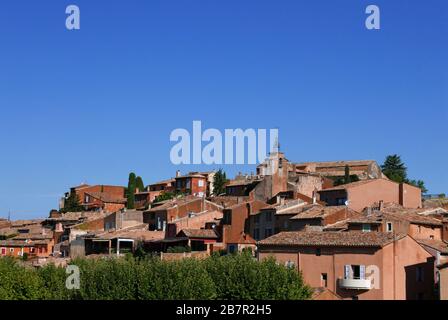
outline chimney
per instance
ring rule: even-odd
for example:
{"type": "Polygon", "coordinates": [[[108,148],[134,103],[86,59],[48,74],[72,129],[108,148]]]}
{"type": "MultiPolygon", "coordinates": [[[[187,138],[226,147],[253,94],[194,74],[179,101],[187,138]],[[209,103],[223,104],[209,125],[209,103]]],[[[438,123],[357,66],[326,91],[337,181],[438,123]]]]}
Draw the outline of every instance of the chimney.
{"type": "Polygon", "coordinates": [[[312,198],[312,204],[316,204],[317,202],[317,192],[315,191],[313,191],[312,198]]]}
{"type": "Polygon", "coordinates": [[[182,171],[178,170],[176,172],[176,178],[180,177],[181,176],[181,172],[182,171]]]}
{"type": "Polygon", "coordinates": [[[371,207],[367,207],[367,216],[371,216],[372,212],[372,208],[371,207]]]}
{"type": "Polygon", "coordinates": [[[384,201],[382,200],[379,201],[379,206],[378,210],[381,211],[384,209],[384,201]]]}
{"type": "Polygon", "coordinates": [[[276,199],[276,203],[279,204],[280,204],[281,200],[281,199],[280,195],[277,195],[276,199]]]}

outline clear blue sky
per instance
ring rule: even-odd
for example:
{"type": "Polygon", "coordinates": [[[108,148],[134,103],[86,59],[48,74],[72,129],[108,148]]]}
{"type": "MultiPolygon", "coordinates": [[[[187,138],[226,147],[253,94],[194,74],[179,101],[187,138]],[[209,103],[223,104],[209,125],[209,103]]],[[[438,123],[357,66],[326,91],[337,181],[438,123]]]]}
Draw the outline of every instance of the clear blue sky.
{"type": "MultiPolygon", "coordinates": [[[[408,166],[410,178],[423,179],[431,193],[448,192],[447,149],[448,65],[448,0],[385,1],[211,0],[31,1],[17,0],[0,2],[0,216],[6,217],[10,209],[13,219],[46,216],[49,210],[57,207],[58,199],[69,187],[84,182],[95,184],[126,184],[128,173],[132,170],[143,177],[146,183],[173,176],[177,168],[169,162],[170,132],[176,128],[191,128],[193,120],[201,120],[206,128],[279,128],[282,149],[292,162],[352,159],[374,159],[381,163],[387,154],[398,153],[408,166]],[[369,31],[364,27],[365,7],[374,3],[381,8],[381,31],[369,31]],[[81,31],[65,30],[65,7],[74,3],[81,8],[81,31]]],[[[230,175],[253,168],[224,166],[230,175]]],[[[182,171],[210,168],[202,166],[181,166],[182,171]]]]}

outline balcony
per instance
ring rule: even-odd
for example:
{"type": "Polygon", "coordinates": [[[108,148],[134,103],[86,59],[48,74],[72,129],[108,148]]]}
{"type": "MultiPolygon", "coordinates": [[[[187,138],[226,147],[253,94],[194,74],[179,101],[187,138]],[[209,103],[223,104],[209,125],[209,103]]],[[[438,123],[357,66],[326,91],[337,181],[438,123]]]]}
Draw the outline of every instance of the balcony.
{"type": "Polygon", "coordinates": [[[360,290],[370,290],[372,286],[372,283],[370,279],[362,279],[350,278],[348,279],[339,279],[339,285],[340,287],[345,289],[360,290]]]}

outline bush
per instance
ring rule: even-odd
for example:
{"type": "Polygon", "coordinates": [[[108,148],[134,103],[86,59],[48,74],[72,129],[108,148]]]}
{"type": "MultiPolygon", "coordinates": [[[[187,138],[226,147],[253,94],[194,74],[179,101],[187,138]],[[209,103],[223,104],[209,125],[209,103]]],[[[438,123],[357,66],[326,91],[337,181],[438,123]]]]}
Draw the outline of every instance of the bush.
{"type": "Polygon", "coordinates": [[[68,290],[65,286],[67,275],[64,268],[51,265],[38,269],[24,267],[11,258],[0,258],[0,299],[36,300],[40,299],[55,300],[77,299],[86,300],[130,300],[137,299],[141,300],[218,299],[309,299],[311,290],[303,284],[301,275],[294,270],[277,264],[272,258],[259,262],[248,253],[239,255],[213,256],[204,260],[188,259],[177,261],[162,261],[157,257],[124,258],[76,259],[71,264],[80,267],[80,290],[68,290]]]}
{"type": "Polygon", "coordinates": [[[191,252],[191,247],[187,246],[175,246],[167,249],[167,253],[178,253],[191,252]]]}

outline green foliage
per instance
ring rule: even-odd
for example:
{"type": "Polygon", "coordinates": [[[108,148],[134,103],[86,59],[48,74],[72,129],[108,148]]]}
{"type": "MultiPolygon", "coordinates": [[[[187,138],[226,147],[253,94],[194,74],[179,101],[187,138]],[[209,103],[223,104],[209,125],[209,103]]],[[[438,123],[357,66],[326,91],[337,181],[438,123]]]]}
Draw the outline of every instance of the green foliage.
{"type": "Polygon", "coordinates": [[[68,299],[91,300],[128,300],[141,299],[145,300],[214,299],[309,299],[311,295],[310,288],[304,284],[301,275],[294,270],[278,264],[271,258],[261,262],[257,261],[249,254],[214,256],[203,260],[187,259],[176,261],[162,261],[157,257],[146,256],[138,259],[131,257],[124,258],[76,259],[70,263],[80,268],[80,290],[68,290],[65,286],[67,275],[64,268],[49,265],[39,269],[25,267],[12,258],[0,258],[0,300],[16,299],[21,300],[64,300],[68,299]]]}
{"type": "Polygon", "coordinates": [[[67,197],[64,204],[64,208],[60,210],[61,213],[74,212],[79,212],[84,210],[83,206],[82,206],[78,195],[74,192],[71,192],[68,198],[67,197]]]}
{"type": "Polygon", "coordinates": [[[444,193],[442,193],[438,195],[439,200],[440,199],[442,199],[446,198],[446,194],[444,193]]]}
{"type": "Polygon", "coordinates": [[[345,167],[345,172],[344,176],[345,184],[347,184],[351,182],[350,172],[350,168],[347,164],[345,167]]]}
{"type": "Polygon", "coordinates": [[[188,192],[186,193],[176,191],[174,192],[164,192],[154,198],[153,203],[156,203],[164,201],[173,199],[177,197],[182,197],[189,193],[188,192]]]}
{"type": "Polygon", "coordinates": [[[384,162],[381,166],[382,172],[391,180],[399,183],[406,182],[407,178],[407,168],[403,162],[402,161],[400,156],[396,154],[392,155],[387,156],[384,162]]]}
{"type": "Polygon", "coordinates": [[[219,169],[216,173],[214,177],[213,188],[213,194],[217,196],[221,194],[225,193],[225,185],[228,181],[228,179],[226,177],[226,173],[221,169],[219,169]]]}
{"type": "Polygon", "coordinates": [[[347,183],[356,182],[360,180],[358,176],[359,175],[354,174],[349,176],[349,181],[351,182],[346,182],[346,177],[335,177],[334,180],[333,185],[336,186],[342,185],[347,183]]]}
{"type": "Polygon", "coordinates": [[[170,253],[178,253],[191,252],[191,247],[187,246],[175,246],[167,249],[167,252],[170,253]]]}
{"type": "Polygon", "coordinates": [[[406,183],[412,185],[421,189],[422,193],[426,193],[428,191],[425,185],[423,180],[409,180],[407,177],[407,168],[401,159],[402,158],[398,155],[395,154],[387,156],[383,165],[381,165],[382,171],[389,179],[398,183],[406,183]]]}
{"type": "Polygon", "coordinates": [[[412,185],[421,189],[422,193],[426,193],[428,191],[426,187],[424,181],[420,180],[406,180],[406,184],[407,183],[411,185],[412,185]]]}
{"type": "Polygon", "coordinates": [[[136,179],[136,188],[140,191],[138,192],[143,192],[145,189],[144,183],[142,178],[139,175],[136,179]]]}
{"type": "Polygon", "coordinates": [[[131,172],[129,175],[128,185],[127,192],[127,208],[130,209],[134,209],[135,207],[135,199],[136,181],[136,177],[135,173],[131,172]]]}

